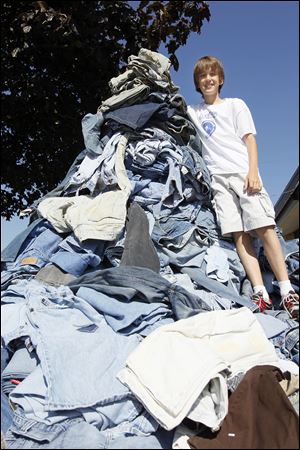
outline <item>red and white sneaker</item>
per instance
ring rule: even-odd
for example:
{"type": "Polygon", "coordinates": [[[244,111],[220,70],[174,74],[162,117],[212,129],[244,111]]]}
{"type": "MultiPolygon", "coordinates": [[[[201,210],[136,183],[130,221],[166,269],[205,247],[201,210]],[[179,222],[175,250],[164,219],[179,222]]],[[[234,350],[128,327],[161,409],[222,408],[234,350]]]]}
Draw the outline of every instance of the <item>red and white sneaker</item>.
{"type": "Polygon", "coordinates": [[[281,306],[287,311],[291,318],[298,320],[299,320],[299,297],[297,293],[293,291],[290,291],[289,293],[283,296],[280,305],[281,306]]]}
{"type": "Polygon", "coordinates": [[[261,291],[258,292],[253,294],[251,299],[252,299],[253,302],[258,305],[259,309],[259,311],[263,313],[264,311],[268,309],[272,309],[272,302],[270,298],[269,299],[265,299],[263,296],[263,292],[261,291]]]}

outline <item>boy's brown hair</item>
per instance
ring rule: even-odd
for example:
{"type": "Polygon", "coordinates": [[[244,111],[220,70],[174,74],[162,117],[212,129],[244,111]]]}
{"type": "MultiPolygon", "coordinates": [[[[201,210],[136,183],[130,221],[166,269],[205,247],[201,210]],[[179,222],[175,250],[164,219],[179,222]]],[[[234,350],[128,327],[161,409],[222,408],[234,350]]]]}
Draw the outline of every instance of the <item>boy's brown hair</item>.
{"type": "Polygon", "coordinates": [[[194,82],[197,93],[198,92],[202,94],[198,84],[200,74],[205,73],[210,69],[211,69],[217,73],[220,79],[223,83],[223,84],[219,86],[219,93],[224,83],[225,78],[223,65],[222,64],[218,59],[212,56],[204,56],[199,59],[196,63],[194,69],[194,82]]]}

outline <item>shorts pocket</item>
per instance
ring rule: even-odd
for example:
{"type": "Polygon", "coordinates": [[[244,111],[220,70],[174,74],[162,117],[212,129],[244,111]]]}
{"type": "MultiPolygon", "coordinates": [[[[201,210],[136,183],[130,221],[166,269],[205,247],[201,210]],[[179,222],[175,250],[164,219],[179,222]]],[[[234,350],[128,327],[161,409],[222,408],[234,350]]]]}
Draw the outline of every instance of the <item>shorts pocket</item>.
{"type": "Polygon", "coordinates": [[[267,216],[273,218],[271,219],[275,219],[275,213],[273,205],[267,193],[261,192],[259,198],[260,202],[267,216]]]}

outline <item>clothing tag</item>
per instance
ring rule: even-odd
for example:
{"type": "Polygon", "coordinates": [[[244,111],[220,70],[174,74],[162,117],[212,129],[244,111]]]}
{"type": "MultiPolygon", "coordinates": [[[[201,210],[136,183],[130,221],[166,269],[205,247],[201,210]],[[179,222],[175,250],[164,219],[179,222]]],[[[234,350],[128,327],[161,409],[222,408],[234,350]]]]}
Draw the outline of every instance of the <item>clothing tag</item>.
{"type": "Polygon", "coordinates": [[[34,257],[25,257],[27,258],[23,258],[20,263],[21,265],[32,264],[37,264],[38,260],[38,258],[34,257]]]}
{"type": "Polygon", "coordinates": [[[190,171],[184,166],[182,166],[181,171],[183,175],[185,175],[190,171]]]}
{"type": "Polygon", "coordinates": [[[30,338],[28,337],[27,337],[24,342],[27,349],[30,354],[34,349],[34,347],[32,343],[30,338]]]}
{"type": "Polygon", "coordinates": [[[17,408],[17,404],[13,403],[10,399],[9,397],[8,400],[10,406],[13,411],[15,411],[17,408]]]}
{"type": "Polygon", "coordinates": [[[22,210],[19,215],[19,217],[22,217],[27,215],[31,213],[33,210],[32,208],[27,208],[23,210],[22,210]]]}
{"type": "Polygon", "coordinates": [[[42,304],[46,306],[52,305],[51,304],[51,302],[47,299],[46,298],[42,298],[41,301],[42,304]]]}

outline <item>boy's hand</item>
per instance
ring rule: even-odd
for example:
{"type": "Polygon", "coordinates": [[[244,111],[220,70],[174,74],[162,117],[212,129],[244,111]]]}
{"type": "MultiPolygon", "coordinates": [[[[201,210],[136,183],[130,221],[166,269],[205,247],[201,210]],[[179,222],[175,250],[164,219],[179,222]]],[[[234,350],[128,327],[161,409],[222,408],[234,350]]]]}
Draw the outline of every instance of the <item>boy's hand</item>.
{"type": "Polygon", "coordinates": [[[248,192],[248,194],[254,194],[261,191],[262,186],[261,181],[257,170],[249,170],[249,171],[245,179],[244,186],[244,190],[248,192]]]}

